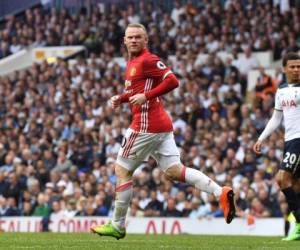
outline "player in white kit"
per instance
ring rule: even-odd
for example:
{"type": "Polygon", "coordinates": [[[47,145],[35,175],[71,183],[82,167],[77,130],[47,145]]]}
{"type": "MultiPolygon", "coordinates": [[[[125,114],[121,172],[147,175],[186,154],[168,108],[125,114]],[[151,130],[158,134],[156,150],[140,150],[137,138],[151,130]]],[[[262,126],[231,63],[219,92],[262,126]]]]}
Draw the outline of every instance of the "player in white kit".
{"type": "Polygon", "coordinates": [[[278,172],[276,176],[276,180],[281,190],[285,196],[290,210],[293,214],[296,220],[296,224],[294,230],[290,233],[288,237],[284,238],[285,241],[300,240],[300,188],[299,190],[300,178],[300,56],[296,53],[287,53],[283,58],[283,67],[287,79],[287,83],[280,85],[276,93],[275,102],[275,106],[273,114],[267,125],[255,144],[253,149],[256,153],[260,153],[263,141],[274,131],[278,128],[283,120],[285,129],[285,142],[283,159],[278,172]]]}

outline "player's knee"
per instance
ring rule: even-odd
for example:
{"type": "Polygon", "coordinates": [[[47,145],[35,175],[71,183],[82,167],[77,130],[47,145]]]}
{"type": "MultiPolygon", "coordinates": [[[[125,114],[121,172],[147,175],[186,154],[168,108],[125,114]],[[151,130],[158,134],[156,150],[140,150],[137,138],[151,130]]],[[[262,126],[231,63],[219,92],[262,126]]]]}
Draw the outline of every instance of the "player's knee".
{"type": "Polygon", "coordinates": [[[292,177],[290,173],[289,172],[280,170],[276,176],[276,181],[281,190],[283,190],[284,189],[292,186],[292,177]]]}
{"type": "Polygon", "coordinates": [[[132,172],[121,166],[117,164],[115,166],[115,173],[117,178],[119,179],[126,180],[130,180],[132,177],[132,172]]]}
{"type": "Polygon", "coordinates": [[[181,164],[179,155],[172,155],[164,156],[166,155],[161,155],[159,159],[159,165],[165,174],[167,178],[173,181],[178,181],[180,178],[180,171],[182,167],[182,164],[181,164]]]}
{"type": "Polygon", "coordinates": [[[176,165],[174,166],[172,166],[167,169],[166,168],[165,174],[167,178],[171,180],[176,181],[180,180],[180,166],[176,165]]]}
{"type": "Polygon", "coordinates": [[[173,171],[170,171],[169,169],[165,171],[165,176],[166,174],[167,179],[172,180],[174,180],[174,176],[172,172],[173,171]]]}

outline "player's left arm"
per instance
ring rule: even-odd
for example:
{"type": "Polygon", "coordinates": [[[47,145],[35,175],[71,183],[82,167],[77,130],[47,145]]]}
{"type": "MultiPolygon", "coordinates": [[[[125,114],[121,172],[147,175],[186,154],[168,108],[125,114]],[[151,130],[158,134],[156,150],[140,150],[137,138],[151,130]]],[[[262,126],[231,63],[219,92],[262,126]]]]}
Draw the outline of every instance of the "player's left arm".
{"type": "Polygon", "coordinates": [[[137,105],[141,105],[143,104],[148,100],[150,100],[163,95],[178,87],[179,86],[179,82],[178,80],[171,70],[167,67],[160,61],[158,57],[154,56],[144,61],[144,74],[148,76],[150,77],[148,78],[154,78],[160,80],[160,83],[148,92],[141,94],[137,94],[131,97],[130,97],[129,101],[133,104],[137,105]]]}
{"type": "Polygon", "coordinates": [[[166,76],[161,83],[151,90],[145,93],[146,99],[149,100],[150,100],[163,95],[166,94],[179,86],[179,81],[171,71],[169,71],[170,73],[166,75],[166,76]]]}
{"type": "Polygon", "coordinates": [[[137,94],[129,98],[130,103],[134,105],[140,105],[144,104],[147,100],[150,100],[163,95],[169,92],[179,86],[179,83],[177,79],[173,73],[170,73],[163,81],[154,88],[151,90],[145,93],[143,93],[137,94]]]}

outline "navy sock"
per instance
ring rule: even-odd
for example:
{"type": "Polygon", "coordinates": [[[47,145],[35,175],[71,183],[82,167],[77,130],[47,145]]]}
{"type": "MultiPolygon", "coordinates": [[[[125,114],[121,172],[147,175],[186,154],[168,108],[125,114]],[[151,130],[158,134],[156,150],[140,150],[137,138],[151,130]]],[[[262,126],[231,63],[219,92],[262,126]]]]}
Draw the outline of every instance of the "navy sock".
{"type": "Polygon", "coordinates": [[[285,220],[285,227],[284,225],[285,236],[287,236],[290,228],[290,222],[287,220],[285,220]]]}
{"type": "Polygon", "coordinates": [[[300,208],[298,200],[298,196],[297,194],[292,187],[289,187],[281,190],[284,194],[286,198],[290,211],[292,211],[295,217],[297,223],[300,223],[300,208]]]}

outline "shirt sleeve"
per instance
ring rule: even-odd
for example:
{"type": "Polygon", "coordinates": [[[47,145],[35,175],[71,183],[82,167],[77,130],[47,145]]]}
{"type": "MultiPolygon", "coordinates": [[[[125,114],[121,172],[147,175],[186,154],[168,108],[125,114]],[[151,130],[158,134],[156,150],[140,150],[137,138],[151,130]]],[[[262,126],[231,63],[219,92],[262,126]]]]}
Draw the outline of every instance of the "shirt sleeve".
{"type": "Polygon", "coordinates": [[[274,131],[278,128],[281,123],[283,116],[283,112],[279,110],[275,109],[271,118],[267,124],[267,125],[262,133],[259,137],[258,140],[264,141],[262,140],[264,140],[274,131]]]}
{"type": "Polygon", "coordinates": [[[283,109],[280,101],[278,89],[275,96],[275,110],[282,111],[283,109]]]}
{"type": "Polygon", "coordinates": [[[120,102],[122,103],[126,103],[130,101],[129,100],[130,94],[126,93],[122,93],[119,97],[120,98],[120,102]]]}
{"type": "Polygon", "coordinates": [[[179,83],[177,79],[174,75],[175,74],[169,74],[165,79],[154,88],[149,91],[145,93],[147,100],[150,100],[154,98],[158,97],[167,93],[179,86],[179,83]]]}
{"type": "Polygon", "coordinates": [[[149,78],[154,78],[158,80],[160,82],[164,80],[168,75],[172,73],[172,72],[160,59],[160,58],[152,54],[144,60],[143,65],[143,71],[146,77],[149,78]]]}

